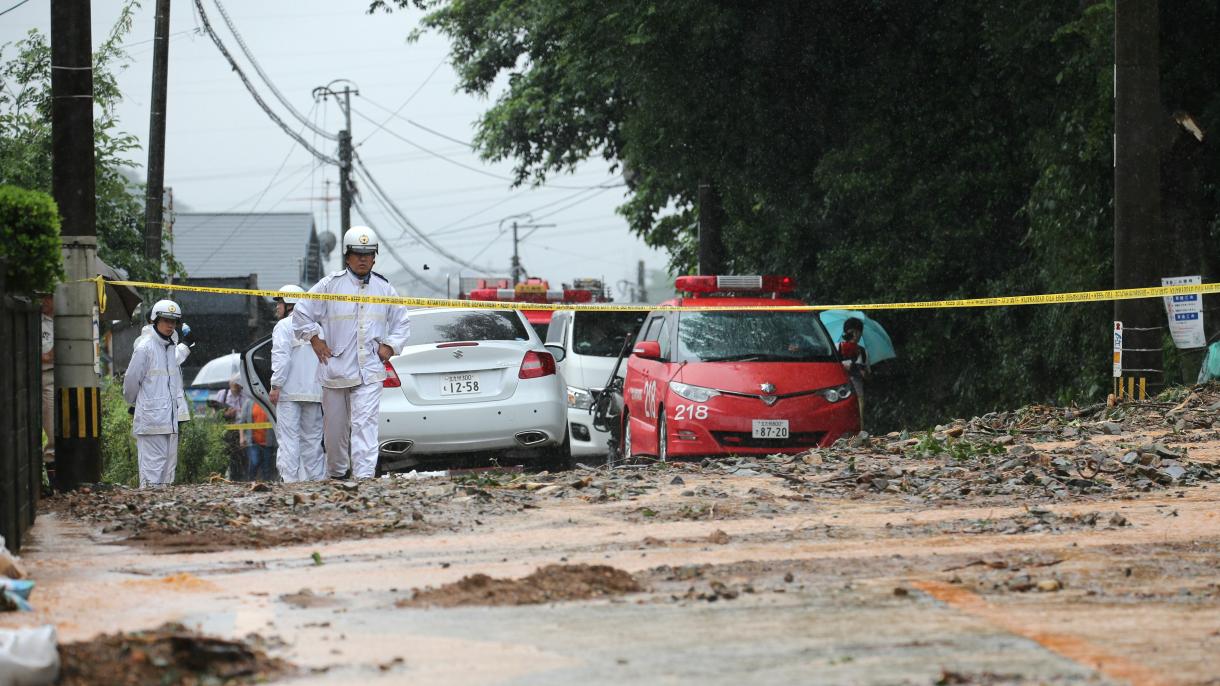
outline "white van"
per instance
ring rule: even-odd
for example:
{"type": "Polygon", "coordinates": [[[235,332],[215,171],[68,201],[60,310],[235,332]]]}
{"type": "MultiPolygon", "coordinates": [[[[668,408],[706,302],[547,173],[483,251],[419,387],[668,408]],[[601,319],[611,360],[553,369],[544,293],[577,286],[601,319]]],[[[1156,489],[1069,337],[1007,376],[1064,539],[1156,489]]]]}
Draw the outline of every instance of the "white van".
{"type": "Polygon", "coordinates": [[[600,391],[607,382],[623,347],[632,343],[647,312],[632,312],[581,310],[577,311],[559,311],[554,314],[547,333],[546,346],[556,358],[558,369],[566,385],[570,441],[573,460],[596,464],[606,461],[609,433],[594,428],[591,410],[594,391],[600,391]]]}

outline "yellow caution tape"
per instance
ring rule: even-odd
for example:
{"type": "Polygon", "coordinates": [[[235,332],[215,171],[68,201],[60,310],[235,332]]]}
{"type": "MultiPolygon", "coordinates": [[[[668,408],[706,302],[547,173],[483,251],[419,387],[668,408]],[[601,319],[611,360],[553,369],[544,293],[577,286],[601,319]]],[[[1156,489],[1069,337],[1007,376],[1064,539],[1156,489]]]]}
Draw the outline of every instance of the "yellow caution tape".
{"type": "Polygon", "coordinates": [[[271,429],[275,427],[272,422],[254,422],[252,423],[242,423],[225,425],[225,431],[248,430],[252,430],[271,429]]]}
{"type": "MultiPolygon", "coordinates": [[[[598,304],[535,303],[508,301],[481,301],[410,297],[367,296],[308,292],[292,294],[292,298],[421,307],[449,307],[483,309],[607,311],[630,312],[646,312],[671,310],[694,311],[749,311],[753,310],[818,311],[837,309],[848,310],[896,310],[970,308],[1097,302],[1171,296],[1175,295],[1220,293],[1220,283],[1202,284],[1011,296],[907,302],[799,305],[759,305],[743,306],[721,305],[689,305],[677,306],[598,304]]],[[[281,297],[283,293],[273,290],[229,288],[131,281],[109,281],[113,285],[148,289],[264,297],[281,297]]]]}

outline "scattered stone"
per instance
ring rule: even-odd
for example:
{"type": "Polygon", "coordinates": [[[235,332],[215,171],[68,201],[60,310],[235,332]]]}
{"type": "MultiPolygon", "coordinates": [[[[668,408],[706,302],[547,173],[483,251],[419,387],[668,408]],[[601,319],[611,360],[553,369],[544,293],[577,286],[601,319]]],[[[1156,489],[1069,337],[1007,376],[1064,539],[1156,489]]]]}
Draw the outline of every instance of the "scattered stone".
{"type": "Polygon", "coordinates": [[[233,641],[206,636],[189,630],[179,624],[167,624],[150,631],[108,634],[86,641],[60,645],[60,686],[91,686],[95,684],[257,684],[289,676],[296,672],[296,668],[286,661],[268,656],[264,651],[267,642],[255,634],[242,641],[233,641]]]}
{"type": "Polygon", "coordinates": [[[417,589],[411,599],[398,600],[397,607],[450,607],[470,605],[522,605],[608,597],[639,592],[644,590],[631,574],[610,566],[578,564],[574,565],[548,565],[521,579],[496,579],[484,574],[467,576],[456,582],[436,588],[417,589]]]}

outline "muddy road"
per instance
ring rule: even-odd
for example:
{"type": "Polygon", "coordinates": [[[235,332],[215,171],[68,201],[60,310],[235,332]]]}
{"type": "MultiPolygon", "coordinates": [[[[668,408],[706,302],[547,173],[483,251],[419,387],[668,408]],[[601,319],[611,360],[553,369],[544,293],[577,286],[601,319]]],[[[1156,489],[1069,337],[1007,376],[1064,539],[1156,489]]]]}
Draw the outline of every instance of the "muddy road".
{"type": "Polygon", "coordinates": [[[1220,392],[1200,390],[1158,405],[1078,410],[1035,408],[950,423],[921,434],[865,438],[793,458],[736,459],[547,475],[527,474],[294,485],[214,484],[152,492],[104,489],[52,499],[38,521],[25,560],[36,583],[34,614],[0,614],[0,626],[55,622],[65,643],[175,623],[213,637],[255,640],[270,658],[293,665],[272,679],[301,684],[829,683],[834,684],[1071,683],[1220,684],[1220,464],[1220,392]]]}

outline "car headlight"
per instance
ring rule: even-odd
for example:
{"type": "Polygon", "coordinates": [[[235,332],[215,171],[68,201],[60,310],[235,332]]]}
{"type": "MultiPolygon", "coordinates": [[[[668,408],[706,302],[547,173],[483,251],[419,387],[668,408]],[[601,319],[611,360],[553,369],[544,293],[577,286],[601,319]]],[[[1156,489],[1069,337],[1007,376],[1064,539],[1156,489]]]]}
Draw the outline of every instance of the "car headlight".
{"type": "Polygon", "coordinates": [[[585,410],[589,409],[593,403],[593,396],[588,390],[576,387],[567,386],[567,403],[568,407],[585,410]]]}
{"type": "Polygon", "coordinates": [[[817,392],[829,402],[834,403],[848,398],[852,395],[853,391],[851,384],[845,384],[838,386],[821,390],[817,392]]]}
{"type": "Polygon", "coordinates": [[[670,382],[669,387],[674,393],[683,398],[695,402],[705,402],[712,398],[720,395],[719,391],[713,389],[676,382],[670,382]]]}

